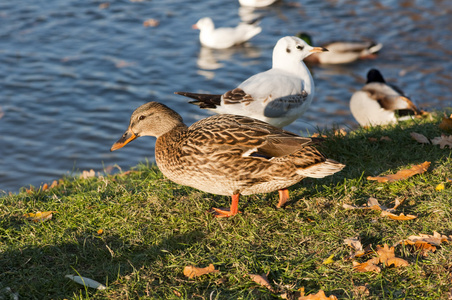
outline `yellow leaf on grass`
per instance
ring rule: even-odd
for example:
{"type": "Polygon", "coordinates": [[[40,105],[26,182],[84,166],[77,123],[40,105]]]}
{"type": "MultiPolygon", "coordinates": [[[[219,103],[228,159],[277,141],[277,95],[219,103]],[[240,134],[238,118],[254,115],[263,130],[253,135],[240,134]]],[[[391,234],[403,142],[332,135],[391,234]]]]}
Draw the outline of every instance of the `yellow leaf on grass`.
{"type": "Polygon", "coordinates": [[[381,214],[381,216],[386,216],[390,218],[390,219],[397,220],[403,220],[401,221],[407,220],[411,220],[417,218],[417,216],[411,215],[405,215],[402,213],[399,215],[397,215],[387,211],[382,211],[381,214]]]}
{"type": "Polygon", "coordinates": [[[330,264],[334,262],[334,254],[331,255],[326,259],[321,263],[323,264],[330,264]]]}
{"type": "Polygon", "coordinates": [[[104,229],[99,229],[97,232],[98,235],[102,235],[104,231],[102,230],[104,229]]]}
{"type": "Polygon", "coordinates": [[[441,183],[439,184],[435,187],[436,192],[437,191],[441,191],[445,189],[445,185],[443,183],[441,183]]]}
{"type": "Polygon", "coordinates": [[[271,292],[275,292],[271,285],[270,284],[266,275],[264,274],[260,275],[252,274],[248,274],[252,280],[260,285],[265,287],[271,291],[271,292]]]}
{"type": "Polygon", "coordinates": [[[189,278],[192,278],[200,276],[211,273],[217,273],[220,271],[215,269],[213,264],[210,264],[208,267],[202,268],[191,266],[186,266],[183,271],[183,274],[189,278]]]}
{"type": "Polygon", "coordinates": [[[55,213],[58,211],[49,211],[41,212],[39,211],[35,213],[28,213],[23,216],[25,217],[32,221],[37,222],[43,222],[49,220],[53,217],[53,213],[55,213]]]}
{"type": "Polygon", "coordinates": [[[376,180],[379,182],[391,182],[406,179],[412,176],[417,174],[421,174],[427,171],[431,163],[427,161],[423,163],[422,164],[413,166],[411,169],[407,169],[398,171],[396,174],[393,174],[382,176],[373,177],[369,176],[366,178],[369,180],[376,180]]]}

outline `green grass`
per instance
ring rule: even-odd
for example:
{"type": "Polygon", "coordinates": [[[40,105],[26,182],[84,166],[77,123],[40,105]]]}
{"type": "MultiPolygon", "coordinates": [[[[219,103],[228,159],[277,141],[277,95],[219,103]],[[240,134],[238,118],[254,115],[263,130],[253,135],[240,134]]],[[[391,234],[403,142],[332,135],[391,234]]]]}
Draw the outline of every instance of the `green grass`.
{"type": "Polygon", "coordinates": [[[452,236],[452,184],[447,182],[443,191],[436,191],[435,187],[451,178],[452,160],[450,149],[432,145],[422,145],[411,139],[410,132],[414,131],[432,138],[441,134],[438,116],[432,120],[413,121],[392,127],[356,130],[343,137],[330,136],[321,147],[326,156],[344,162],[348,166],[338,174],[322,179],[306,179],[290,189],[291,200],[285,209],[276,209],[278,193],[242,197],[238,207],[242,213],[230,219],[216,219],[207,211],[212,207],[228,207],[231,198],[209,194],[170,182],[153,166],[141,164],[128,175],[106,175],[88,179],[64,178],[57,187],[45,192],[36,187],[34,192],[3,195],[0,200],[0,299],[8,299],[7,286],[22,299],[278,299],[281,293],[292,293],[304,286],[306,294],[316,293],[321,289],[342,299],[448,299],[452,280],[452,245],[446,243],[425,257],[408,246],[397,245],[396,255],[410,261],[409,267],[382,267],[382,273],[359,273],[353,270],[352,262],[345,259],[351,250],[342,242],[346,238],[360,236],[363,245],[392,245],[413,234],[437,232],[452,236]],[[410,221],[397,221],[382,217],[376,211],[344,210],[342,204],[363,205],[369,197],[376,197],[381,204],[392,207],[395,199],[407,199],[396,212],[417,215],[417,219],[410,221]],[[366,180],[367,176],[389,174],[425,161],[432,161],[429,172],[398,182],[380,183],[366,180]],[[77,273],[107,285],[108,289],[103,291],[87,289],[67,279],[64,275],[77,273]],[[186,265],[207,266],[211,263],[221,272],[192,279],[186,278],[182,272],[186,265]],[[57,210],[52,220],[40,223],[31,222],[22,217],[26,212],[57,210]],[[258,285],[249,278],[249,274],[267,274],[276,294],[258,285]],[[360,297],[356,287],[367,284],[369,295],[360,297]],[[372,142],[367,138],[387,136],[392,140],[372,142]],[[334,254],[334,263],[323,265],[322,261],[334,254]]]}

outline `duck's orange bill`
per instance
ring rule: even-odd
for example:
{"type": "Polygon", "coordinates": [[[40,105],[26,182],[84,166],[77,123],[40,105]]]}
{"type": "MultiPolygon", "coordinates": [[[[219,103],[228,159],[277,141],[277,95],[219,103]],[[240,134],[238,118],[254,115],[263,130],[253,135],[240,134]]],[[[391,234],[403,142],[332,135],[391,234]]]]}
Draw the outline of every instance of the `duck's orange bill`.
{"type": "Polygon", "coordinates": [[[113,144],[110,150],[110,151],[114,151],[121,148],[130,142],[137,138],[137,137],[132,131],[128,130],[123,134],[123,135],[117,142],[113,144]]]}

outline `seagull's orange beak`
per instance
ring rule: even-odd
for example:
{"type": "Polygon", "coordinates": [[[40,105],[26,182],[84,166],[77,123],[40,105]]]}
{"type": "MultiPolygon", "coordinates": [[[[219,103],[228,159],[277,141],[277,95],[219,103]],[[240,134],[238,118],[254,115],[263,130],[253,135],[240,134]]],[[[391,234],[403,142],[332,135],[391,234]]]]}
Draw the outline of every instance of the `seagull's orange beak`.
{"type": "Polygon", "coordinates": [[[315,47],[309,51],[312,53],[325,52],[329,51],[329,50],[323,47],[315,47]]]}
{"type": "Polygon", "coordinates": [[[195,24],[193,24],[192,27],[192,29],[199,29],[197,25],[195,24]]]}
{"type": "Polygon", "coordinates": [[[113,144],[110,150],[110,151],[114,151],[121,148],[130,142],[136,139],[138,136],[133,133],[129,128],[118,141],[113,144]]]}

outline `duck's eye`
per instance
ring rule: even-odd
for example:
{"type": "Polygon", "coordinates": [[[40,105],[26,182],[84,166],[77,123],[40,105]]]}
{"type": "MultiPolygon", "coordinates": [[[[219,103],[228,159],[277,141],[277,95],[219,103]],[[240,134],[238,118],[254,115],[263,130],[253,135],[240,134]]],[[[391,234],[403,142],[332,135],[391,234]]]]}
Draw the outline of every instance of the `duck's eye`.
{"type": "Polygon", "coordinates": [[[139,120],[141,120],[145,119],[145,116],[143,115],[142,114],[139,118],[139,120]]]}
{"type": "Polygon", "coordinates": [[[299,50],[303,50],[304,48],[305,47],[301,45],[297,45],[296,48],[299,50]]]}

